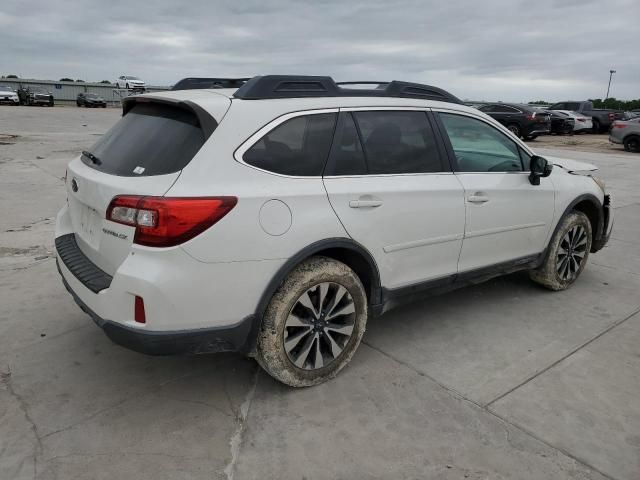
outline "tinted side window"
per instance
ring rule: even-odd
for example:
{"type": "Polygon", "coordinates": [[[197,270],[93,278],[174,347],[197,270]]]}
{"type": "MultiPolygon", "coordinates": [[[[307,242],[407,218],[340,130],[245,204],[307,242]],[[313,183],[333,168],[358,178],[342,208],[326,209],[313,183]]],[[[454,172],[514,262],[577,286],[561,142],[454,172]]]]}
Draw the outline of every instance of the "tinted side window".
{"type": "Polygon", "coordinates": [[[566,103],[566,107],[568,108],[564,108],[564,110],[568,110],[575,111],[579,110],[580,106],[581,105],[577,102],[569,102],[571,103],[566,103]]]}
{"type": "Polygon", "coordinates": [[[353,112],[360,132],[369,174],[391,174],[437,172],[443,171],[434,136],[425,113],[417,111],[371,111],[367,112],[353,112]]]}
{"type": "Polygon", "coordinates": [[[483,112],[494,112],[495,110],[495,109],[494,105],[485,105],[479,108],[479,110],[483,112]]]}
{"type": "Polygon", "coordinates": [[[459,115],[440,113],[440,117],[447,133],[457,159],[459,172],[491,172],[522,171],[523,169],[518,147],[511,139],[493,127],[477,119],[459,115]]]}
{"type": "Polygon", "coordinates": [[[275,128],[263,137],[243,155],[243,159],[246,163],[255,167],[276,173],[295,176],[321,176],[331,144],[337,114],[333,113],[299,116],[286,121],[275,128]]]}

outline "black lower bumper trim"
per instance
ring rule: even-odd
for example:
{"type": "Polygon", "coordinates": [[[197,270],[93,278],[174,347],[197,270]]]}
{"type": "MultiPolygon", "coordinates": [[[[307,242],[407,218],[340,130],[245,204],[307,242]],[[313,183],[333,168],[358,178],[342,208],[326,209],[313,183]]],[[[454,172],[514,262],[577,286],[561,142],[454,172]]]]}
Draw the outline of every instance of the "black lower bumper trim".
{"type": "Polygon", "coordinates": [[[250,334],[255,323],[253,314],[233,326],[191,330],[169,331],[145,331],[141,329],[132,328],[100,317],[83,302],[71,288],[60,271],[64,285],[81,309],[90,316],[97,325],[102,328],[107,336],[115,343],[134,351],[150,355],[186,355],[228,352],[237,352],[248,354],[253,350],[250,340],[250,334]]]}
{"type": "Polygon", "coordinates": [[[72,233],[57,237],[55,240],[55,246],[61,260],[69,270],[82,284],[93,292],[97,293],[109,287],[113,278],[102,270],[84,255],[76,242],[75,235],[72,233]]]}

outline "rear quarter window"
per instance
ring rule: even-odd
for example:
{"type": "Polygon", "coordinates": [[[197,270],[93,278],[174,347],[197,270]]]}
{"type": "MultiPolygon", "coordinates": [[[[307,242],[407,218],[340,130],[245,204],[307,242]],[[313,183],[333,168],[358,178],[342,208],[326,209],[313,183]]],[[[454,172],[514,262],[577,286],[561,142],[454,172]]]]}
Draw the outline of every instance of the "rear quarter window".
{"type": "Polygon", "coordinates": [[[180,171],[189,163],[205,142],[205,135],[195,114],[186,110],[163,104],[145,103],[136,105],[88,150],[92,155],[94,160],[83,154],[82,161],[94,169],[118,176],[149,176],[169,174],[180,171]]]}
{"type": "Polygon", "coordinates": [[[244,162],[257,168],[279,174],[294,176],[321,176],[323,171],[331,145],[337,114],[332,113],[297,116],[288,120],[276,127],[264,136],[248,150],[243,155],[244,162]]]}

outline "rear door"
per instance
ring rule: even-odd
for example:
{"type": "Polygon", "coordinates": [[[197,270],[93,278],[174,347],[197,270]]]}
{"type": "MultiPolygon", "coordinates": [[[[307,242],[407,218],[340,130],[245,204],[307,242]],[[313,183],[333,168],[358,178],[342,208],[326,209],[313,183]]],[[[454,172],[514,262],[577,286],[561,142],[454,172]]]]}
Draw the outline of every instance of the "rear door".
{"type": "Polygon", "coordinates": [[[106,220],[106,211],[114,196],[127,194],[157,196],[163,196],[177,179],[181,171],[197,153],[206,140],[207,134],[200,124],[199,118],[192,112],[170,104],[144,102],[137,104],[126,113],[121,120],[80,156],[69,164],[67,175],[68,208],[77,243],[85,255],[105,272],[112,275],[128,254],[133,240],[134,228],[106,220]]]}
{"type": "Polygon", "coordinates": [[[331,204],[350,236],[369,250],[377,261],[384,287],[394,289],[455,274],[464,231],[464,212],[463,189],[451,171],[440,145],[436,142],[428,112],[419,110],[385,109],[341,109],[331,154],[325,173],[324,182],[331,204]]]}
{"type": "Polygon", "coordinates": [[[532,185],[528,179],[530,157],[518,144],[498,129],[484,120],[461,113],[439,112],[438,116],[450,150],[450,154],[454,156],[456,175],[464,187],[466,210],[466,225],[463,244],[458,267],[460,273],[506,262],[515,261],[536,255],[543,251],[554,213],[554,188],[550,177],[541,178],[540,185],[532,185]]]}

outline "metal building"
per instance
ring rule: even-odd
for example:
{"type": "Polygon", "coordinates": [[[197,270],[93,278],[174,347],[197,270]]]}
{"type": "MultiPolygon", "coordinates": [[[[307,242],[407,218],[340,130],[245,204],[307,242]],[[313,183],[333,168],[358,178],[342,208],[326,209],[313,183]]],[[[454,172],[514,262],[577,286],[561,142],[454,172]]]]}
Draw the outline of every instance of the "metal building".
{"type": "MultiPolygon", "coordinates": [[[[119,106],[121,98],[132,93],[123,89],[116,89],[114,85],[98,83],[60,81],[31,79],[0,78],[0,85],[4,85],[16,90],[21,86],[41,87],[50,92],[54,97],[55,103],[62,104],[74,104],[76,100],[77,95],[82,92],[89,93],[94,93],[104,98],[110,106],[119,106]]],[[[146,92],[169,90],[171,87],[161,86],[147,86],[146,92]]]]}

